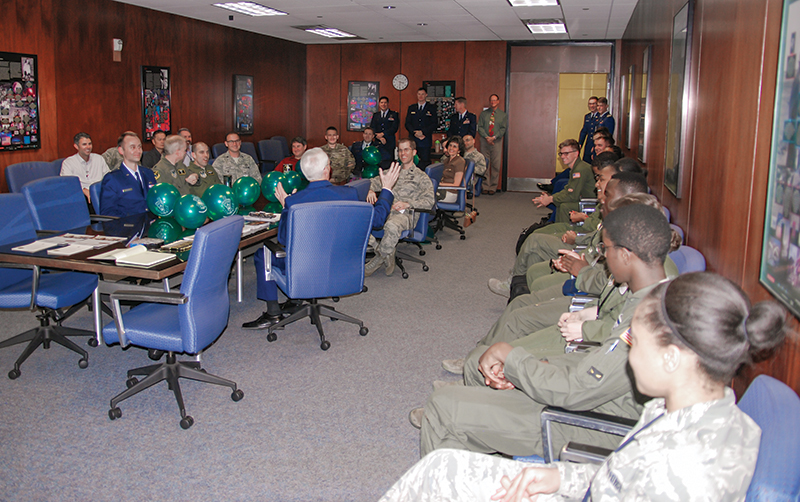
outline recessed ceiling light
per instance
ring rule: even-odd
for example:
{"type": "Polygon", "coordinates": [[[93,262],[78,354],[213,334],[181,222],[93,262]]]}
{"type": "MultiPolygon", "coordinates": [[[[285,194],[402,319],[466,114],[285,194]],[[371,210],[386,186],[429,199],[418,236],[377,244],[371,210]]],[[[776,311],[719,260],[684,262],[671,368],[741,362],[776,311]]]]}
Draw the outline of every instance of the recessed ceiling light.
{"type": "Polygon", "coordinates": [[[534,19],[523,21],[526,25],[532,34],[563,34],[567,33],[566,27],[563,21],[558,19],[534,19]]]}
{"type": "Polygon", "coordinates": [[[559,4],[558,0],[508,0],[508,1],[512,7],[537,6],[558,6],[559,4]]]}
{"type": "Polygon", "coordinates": [[[351,34],[340,30],[322,25],[314,25],[312,26],[294,26],[294,28],[329,38],[361,38],[356,35],[351,34]]]}
{"type": "Polygon", "coordinates": [[[417,25],[422,27],[427,26],[427,23],[417,23],[417,25]]]}
{"type": "Polygon", "coordinates": [[[397,8],[396,7],[392,5],[387,5],[382,8],[389,10],[397,8]]]}
{"type": "Polygon", "coordinates": [[[585,7],[581,9],[584,11],[587,11],[591,9],[587,7],[585,7]]]}
{"type": "Polygon", "coordinates": [[[246,15],[257,17],[260,16],[279,16],[288,15],[287,13],[274,9],[253,2],[245,1],[240,2],[218,3],[212,5],[246,15]]]}

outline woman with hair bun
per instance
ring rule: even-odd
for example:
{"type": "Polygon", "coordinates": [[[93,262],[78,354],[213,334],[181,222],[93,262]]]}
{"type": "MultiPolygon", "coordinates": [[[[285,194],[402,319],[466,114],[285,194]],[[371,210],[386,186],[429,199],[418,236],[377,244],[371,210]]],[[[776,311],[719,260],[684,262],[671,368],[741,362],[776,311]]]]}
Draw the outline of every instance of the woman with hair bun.
{"type": "Polygon", "coordinates": [[[784,340],[785,310],[772,300],[752,306],[741,288],[715,273],[686,274],[658,286],[638,305],[629,331],[620,337],[631,346],[628,359],[639,392],[651,397],[635,427],[602,465],[560,463],[539,467],[512,460],[457,450],[438,450],[425,457],[391,488],[382,500],[534,500],[534,495],[550,493],[535,500],[646,500],[651,501],[744,500],[756,464],[761,429],[736,406],[733,391],[726,386],[741,366],[769,353],[784,340]]]}

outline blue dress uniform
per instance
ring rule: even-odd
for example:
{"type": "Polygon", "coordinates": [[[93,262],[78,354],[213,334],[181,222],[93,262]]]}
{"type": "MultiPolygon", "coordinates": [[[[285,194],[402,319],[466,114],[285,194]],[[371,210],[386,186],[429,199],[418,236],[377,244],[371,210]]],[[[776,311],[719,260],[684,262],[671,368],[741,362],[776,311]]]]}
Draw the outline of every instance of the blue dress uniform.
{"type": "Polygon", "coordinates": [[[580,133],[578,142],[583,151],[582,159],[586,162],[591,162],[592,152],[594,146],[593,135],[595,128],[597,112],[590,112],[585,115],[584,119],[584,123],[580,133]]]}
{"type": "Polygon", "coordinates": [[[370,125],[376,134],[383,133],[387,143],[383,144],[378,140],[374,142],[378,146],[382,156],[382,160],[390,162],[394,159],[394,153],[397,141],[396,137],[399,127],[399,114],[395,111],[387,110],[384,118],[380,109],[373,114],[370,125]]]}
{"type": "Polygon", "coordinates": [[[416,142],[416,148],[420,161],[417,167],[424,170],[430,163],[430,150],[432,146],[432,135],[436,129],[437,123],[437,109],[435,105],[431,103],[426,103],[421,111],[416,103],[408,107],[405,123],[405,125],[410,137],[416,142]],[[417,138],[414,134],[414,130],[421,130],[423,134],[423,139],[417,138]]]}
{"type": "Polygon", "coordinates": [[[447,136],[450,137],[457,135],[463,138],[464,135],[468,134],[477,139],[477,118],[475,114],[467,111],[462,116],[457,113],[453,113],[450,117],[450,125],[447,132],[447,136]]]}
{"type": "Polygon", "coordinates": [[[599,127],[604,127],[608,129],[611,135],[613,135],[615,127],[615,119],[608,111],[603,114],[597,117],[596,121],[595,132],[599,127]]]}
{"type": "Polygon", "coordinates": [[[105,215],[122,217],[147,211],[146,196],[148,190],[156,184],[155,177],[153,171],[143,166],[138,166],[138,172],[144,183],[144,187],[139,183],[123,162],[119,169],[107,173],[102,180],[101,189],[101,212],[105,215]]]}

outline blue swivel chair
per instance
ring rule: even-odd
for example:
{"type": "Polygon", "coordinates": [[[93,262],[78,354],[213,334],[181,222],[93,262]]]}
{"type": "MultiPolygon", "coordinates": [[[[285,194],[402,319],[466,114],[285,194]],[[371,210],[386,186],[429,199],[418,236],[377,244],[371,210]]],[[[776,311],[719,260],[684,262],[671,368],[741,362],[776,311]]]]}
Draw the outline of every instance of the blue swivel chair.
{"type": "Polygon", "coordinates": [[[319,332],[321,350],[327,350],[331,344],[325,338],[320,315],[360,326],[359,334],[365,336],[369,331],[361,321],[337,311],[332,307],[319,303],[318,298],[341,297],[362,292],[364,284],[364,263],[369,234],[372,226],[373,208],[367,202],[345,201],[327,201],[296,204],[283,211],[281,224],[287,228],[285,248],[277,243],[266,241],[271,252],[265,252],[265,265],[267,274],[290,299],[308,299],[309,303],[303,305],[292,315],[269,327],[267,340],[272,342],[278,339],[274,331],[308,316],[319,332]]]}
{"type": "MultiPolygon", "coordinates": [[[[7,375],[11,380],[20,377],[20,365],[41,345],[46,349],[54,342],[81,355],[79,368],[88,368],[88,353],[66,336],[90,336],[90,345],[97,346],[93,332],[65,327],[61,323],[86,304],[98,284],[98,277],[93,274],[70,272],[40,274],[40,268],[26,269],[2,267],[0,271],[0,308],[29,308],[40,312],[36,315],[41,325],[0,343],[0,348],[26,342],[30,342],[7,375]]],[[[25,199],[21,194],[0,194],[0,246],[28,243],[36,240],[37,236],[25,199]]]]}
{"type": "Polygon", "coordinates": [[[471,185],[471,180],[474,169],[474,161],[468,160],[466,166],[465,174],[460,187],[449,187],[447,189],[458,190],[457,200],[452,203],[437,202],[437,213],[433,223],[436,233],[446,227],[458,231],[460,235],[460,240],[465,240],[465,233],[464,229],[458,222],[453,213],[458,212],[465,212],[466,208],[466,188],[471,185]]]}
{"type": "Polygon", "coordinates": [[[80,229],[83,234],[83,229],[91,223],[88,207],[78,178],[73,176],[57,176],[35,180],[25,184],[22,188],[22,192],[28,205],[36,230],[41,231],[64,231],[80,229]]]}
{"type": "Polygon", "coordinates": [[[244,140],[241,144],[241,152],[245,153],[249,155],[258,163],[260,158],[256,150],[255,145],[251,142],[244,142],[244,140]]]}
{"type": "Polygon", "coordinates": [[[704,256],[696,249],[685,245],[683,245],[675,251],[668,254],[675,264],[680,274],[695,272],[702,272],[706,270],[706,262],[704,256]]]}
{"type": "Polygon", "coordinates": [[[20,193],[23,185],[30,181],[46,177],[60,176],[60,165],[53,162],[24,162],[10,165],[5,168],[5,178],[11,193],[20,193]]]}
{"type": "Polygon", "coordinates": [[[179,382],[181,378],[230,387],[233,391],[230,397],[235,401],[242,400],[243,393],[234,382],[206,373],[199,362],[176,361],[176,355],[182,353],[196,355],[212,344],[227,327],[230,304],[228,288],[228,277],[239,243],[244,222],[242,216],[231,216],[208,224],[197,230],[179,293],[131,291],[119,291],[111,294],[115,320],[104,327],[103,336],[107,344],[119,343],[123,348],[131,345],[168,353],[164,363],[128,370],[126,384],[128,389],[111,399],[108,415],[112,421],[122,416],[118,403],[166,379],[177,401],[181,417],[180,426],[187,430],[195,421],[186,413],[179,382]],[[123,314],[120,301],[143,302],[123,314]],[[140,382],[135,376],[145,376],[140,382]]]}
{"type": "Polygon", "coordinates": [[[96,215],[102,214],[101,203],[102,185],[101,181],[93,184],[89,187],[91,203],[96,215]]]}
{"type": "Polygon", "coordinates": [[[282,155],[281,159],[288,157],[291,153],[287,139],[283,136],[274,136],[269,139],[278,141],[281,145],[282,151],[282,155]]]}
{"type": "Polygon", "coordinates": [[[371,179],[362,179],[353,180],[345,185],[355,187],[358,194],[358,199],[365,202],[371,185],[371,179]]]}
{"type": "Polygon", "coordinates": [[[261,161],[261,171],[264,173],[274,170],[277,164],[284,158],[282,145],[278,140],[272,139],[258,141],[258,147],[259,157],[261,161]]]}
{"type": "Polygon", "coordinates": [[[211,150],[213,158],[215,159],[227,152],[227,148],[224,143],[217,143],[212,146],[211,150]]]}

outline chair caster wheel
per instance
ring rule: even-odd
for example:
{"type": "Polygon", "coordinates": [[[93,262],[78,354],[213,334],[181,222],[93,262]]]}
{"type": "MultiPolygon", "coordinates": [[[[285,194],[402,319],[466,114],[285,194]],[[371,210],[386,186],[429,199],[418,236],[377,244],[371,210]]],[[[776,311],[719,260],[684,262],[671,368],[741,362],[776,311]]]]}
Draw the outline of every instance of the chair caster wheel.
{"type": "Polygon", "coordinates": [[[368,290],[368,288],[365,284],[362,288],[362,293],[366,293],[368,290]]]}
{"type": "Polygon", "coordinates": [[[231,399],[235,402],[237,402],[243,399],[244,395],[243,391],[240,389],[238,389],[231,393],[231,399]]]}
{"type": "Polygon", "coordinates": [[[89,340],[88,338],[87,345],[89,345],[91,347],[97,347],[98,345],[98,341],[94,338],[90,338],[89,340]]]}
{"type": "Polygon", "coordinates": [[[120,418],[121,418],[122,414],[121,409],[118,407],[114,407],[116,408],[111,408],[108,412],[109,419],[113,421],[114,420],[120,418]]]}
{"type": "Polygon", "coordinates": [[[426,251],[422,250],[420,250],[419,253],[420,256],[424,256],[426,255],[426,251]]]}
{"type": "Polygon", "coordinates": [[[277,337],[276,334],[272,333],[268,333],[266,338],[268,342],[272,342],[276,341],[277,337]]]}
{"type": "Polygon", "coordinates": [[[153,349],[149,349],[148,352],[148,357],[152,360],[156,361],[160,359],[163,355],[164,351],[153,349]]]}
{"type": "Polygon", "coordinates": [[[340,299],[340,297],[336,296],[337,297],[332,297],[333,302],[338,303],[340,299]]]}
{"type": "Polygon", "coordinates": [[[139,382],[137,378],[135,377],[131,377],[126,380],[126,386],[127,388],[131,388],[137,384],[139,382]]]}
{"type": "Polygon", "coordinates": [[[368,334],[369,330],[367,327],[362,326],[359,331],[359,333],[361,336],[365,336],[368,334]]]}
{"type": "Polygon", "coordinates": [[[401,258],[396,258],[396,262],[397,264],[401,264],[403,263],[403,259],[401,258]]]}
{"type": "Polygon", "coordinates": [[[402,278],[404,279],[408,279],[409,276],[407,272],[403,272],[402,274],[402,278]]]}
{"type": "Polygon", "coordinates": [[[87,359],[85,358],[83,358],[79,360],[78,364],[80,369],[85,369],[88,367],[89,363],[87,359]]]}
{"type": "Polygon", "coordinates": [[[460,240],[465,240],[465,235],[461,235],[460,238],[460,240]]]}
{"type": "Polygon", "coordinates": [[[11,369],[13,370],[9,371],[8,376],[9,379],[13,380],[17,378],[21,375],[20,371],[17,369],[11,369]]]}
{"type": "Polygon", "coordinates": [[[442,248],[441,244],[436,244],[436,248],[437,250],[441,250],[442,248]]]}
{"type": "Polygon", "coordinates": [[[336,318],[331,317],[330,319],[333,323],[334,322],[339,320],[336,318]]]}
{"type": "Polygon", "coordinates": [[[186,430],[188,429],[192,426],[194,422],[192,417],[190,416],[186,416],[180,421],[180,425],[182,429],[186,430]]]}
{"type": "Polygon", "coordinates": [[[422,270],[426,272],[429,271],[429,267],[426,265],[425,264],[422,268],[422,270]]]}
{"type": "Polygon", "coordinates": [[[330,342],[329,342],[326,340],[321,343],[320,347],[323,351],[327,351],[330,347],[330,342]]]}

